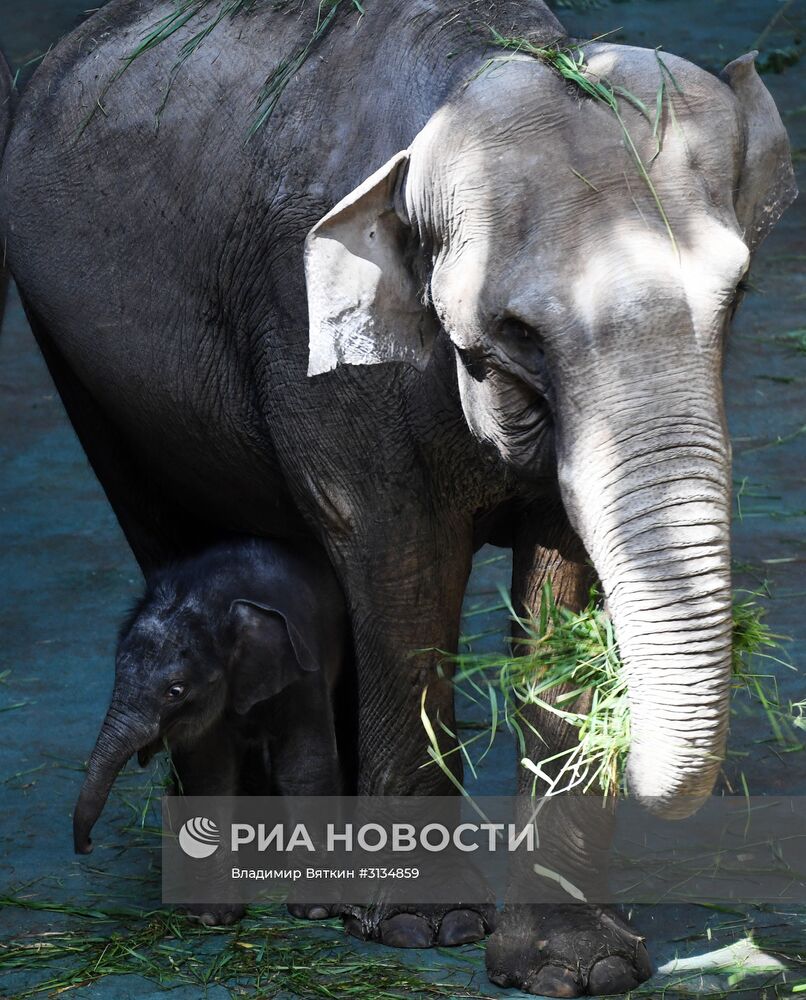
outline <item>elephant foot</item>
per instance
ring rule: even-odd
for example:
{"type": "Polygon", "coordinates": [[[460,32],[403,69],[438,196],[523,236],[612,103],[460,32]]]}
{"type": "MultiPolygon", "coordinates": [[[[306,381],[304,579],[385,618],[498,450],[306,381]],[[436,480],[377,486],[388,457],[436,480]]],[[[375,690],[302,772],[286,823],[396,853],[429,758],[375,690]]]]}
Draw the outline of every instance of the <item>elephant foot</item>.
{"type": "Polygon", "coordinates": [[[297,919],[312,920],[322,920],[337,916],[342,912],[342,907],[337,904],[333,905],[329,904],[307,904],[287,903],[287,909],[290,915],[297,919]]]}
{"type": "Polygon", "coordinates": [[[229,926],[241,920],[245,914],[245,907],[239,904],[193,904],[184,908],[184,912],[188,918],[206,926],[229,926]]]}
{"type": "Polygon", "coordinates": [[[494,928],[496,913],[493,904],[456,905],[399,905],[387,904],[364,907],[358,906],[342,906],[341,913],[345,928],[349,934],[362,940],[378,942],[389,946],[403,948],[426,948],[434,946],[452,947],[482,940],[494,928]]]}
{"type": "Polygon", "coordinates": [[[487,945],[486,962],[489,979],[498,986],[517,988],[533,995],[553,997],[595,996],[627,993],[651,976],[651,964],[643,940],[616,914],[598,907],[583,905],[530,905],[520,904],[506,907],[487,945]]]}

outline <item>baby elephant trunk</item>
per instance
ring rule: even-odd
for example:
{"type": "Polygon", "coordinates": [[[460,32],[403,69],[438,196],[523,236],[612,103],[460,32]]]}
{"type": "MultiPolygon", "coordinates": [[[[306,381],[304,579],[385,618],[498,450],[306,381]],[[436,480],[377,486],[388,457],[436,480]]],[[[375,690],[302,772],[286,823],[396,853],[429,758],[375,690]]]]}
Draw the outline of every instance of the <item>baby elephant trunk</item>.
{"type": "Polygon", "coordinates": [[[88,763],[87,774],[74,811],[73,822],[74,845],[76,853],[87,854],[92,850],[91,832],[105,805],[114,780],[129,758],[141,748],[157,738],[157,727],[114,700],[107,713],[88,763]]]}

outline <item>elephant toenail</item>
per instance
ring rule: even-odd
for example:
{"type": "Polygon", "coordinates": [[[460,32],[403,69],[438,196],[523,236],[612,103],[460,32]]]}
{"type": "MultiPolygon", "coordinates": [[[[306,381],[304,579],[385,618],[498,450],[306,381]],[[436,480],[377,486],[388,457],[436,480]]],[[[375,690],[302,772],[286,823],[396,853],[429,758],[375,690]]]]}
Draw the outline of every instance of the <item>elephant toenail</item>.
{"type": "Polygon", "coordinates": [[[200,915],[199,919],[202,924],[206,926],[216,926],[217,921],[215,915],[210,912],[205,912],[200,915]]]}
{"type": "Polygon", "coordinates": [[[330,914],[327,908],[323,906],[312,906],[307,912],[306,917],[312,920],[322,920],[328,918],[330,914]]]}
{"type": "Polygon", "coordinates": [[[430,947],[433,941],[433,935],[429,923],[423,918],[414,914],[400,913],[383,921],[380,928],[381,934],[381,942],[389,946],[404,948],[421,948],[430,947]]]}
{"type": "Polygon", "coordinates": [[[602,959],[594,965],[589,977],[588,990],[589,994],[594,996],[626,993],[638,985],[641,980],[635,968],[629,960],[619,956],[610,956],[602,959]]]}
{"type": "Polygon", "coordinates": [[[500,987],[505,988],[510,985],[510,978],[506,973],[500,972],[492,972],[488,971],[488,977],[491,982],[500,987]]]}
{"type": "Polygon", "coordinates": [[[438,938],[438,943],[443,946],[456,946],[477,941],[483,939],[485,935],[484,923],[479,914],[469,909],[456,909],[446,914],[441,923],[438,938]]]}
{"type": "Polygon", "coordinates": [[[537,975],[527,986],[526,991],[535,995],[562,998],[571,998],[580,996],[583,992],[582,985],[577,975],[571,970],[563,966],[547,965],[539,970],[537,975]]]}

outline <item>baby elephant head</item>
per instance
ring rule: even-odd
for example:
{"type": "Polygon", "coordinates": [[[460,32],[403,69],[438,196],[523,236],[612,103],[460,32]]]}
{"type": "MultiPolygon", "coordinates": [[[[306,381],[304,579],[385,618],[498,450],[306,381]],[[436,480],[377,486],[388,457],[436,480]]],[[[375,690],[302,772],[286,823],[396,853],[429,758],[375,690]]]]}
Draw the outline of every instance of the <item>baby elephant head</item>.
{"type": "Polygon", "coordinates": [[[218,594],[180,593],[169,579],[150,591],[123,628],[117,650],[115,683],[110,705],[88,763],[87,773],[74,813],[74,843],[77,854],[92,851],[90,833],[103,808],[116,775],[135,752],[142,766],[162,747],[174,748],[191,745],[229,711],[242,716],[318,667],[316,659],[297,628],[282,611],[261,602],[218,594]]]}

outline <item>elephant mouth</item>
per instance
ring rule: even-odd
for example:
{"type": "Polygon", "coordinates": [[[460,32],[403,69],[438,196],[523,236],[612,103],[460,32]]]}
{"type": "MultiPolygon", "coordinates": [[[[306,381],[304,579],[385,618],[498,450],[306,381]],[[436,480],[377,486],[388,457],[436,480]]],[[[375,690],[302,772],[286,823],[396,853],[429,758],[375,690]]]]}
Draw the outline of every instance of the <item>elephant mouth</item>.
{"type": "Polygon", "coordinates": [[[141,768],[145,768],[150,762],[156,754],[160,752],[163,748],[161,740],[155,740],[136,751],[138,764],[141,768]]]}
{"type": "Polygon", "coordinates": [[[545,397],[526,382],[507,373],[501,377],[506,380],[506,386],[501,393],[499,405],[494,412],[495,419],[490,424],[488,432],[506,464],[516,472],[522,480],[534,484],[548,480],[554,482],[556,474],[553,415],[545,397]]]}
{"type": "Polygon", "coordinates": [[[482,378],[477,367],[468,366],[466,356],[457,351],[458,362],[457,371],[464,414],[471,431],[478,440],[493,446],[500,459],[525,482],[535,485],[553,481],[555,477],[554,422],[551,407],[544,393],[528,379],[521,368],[506,367],[502,358],[485,358],[482,378]]]}

